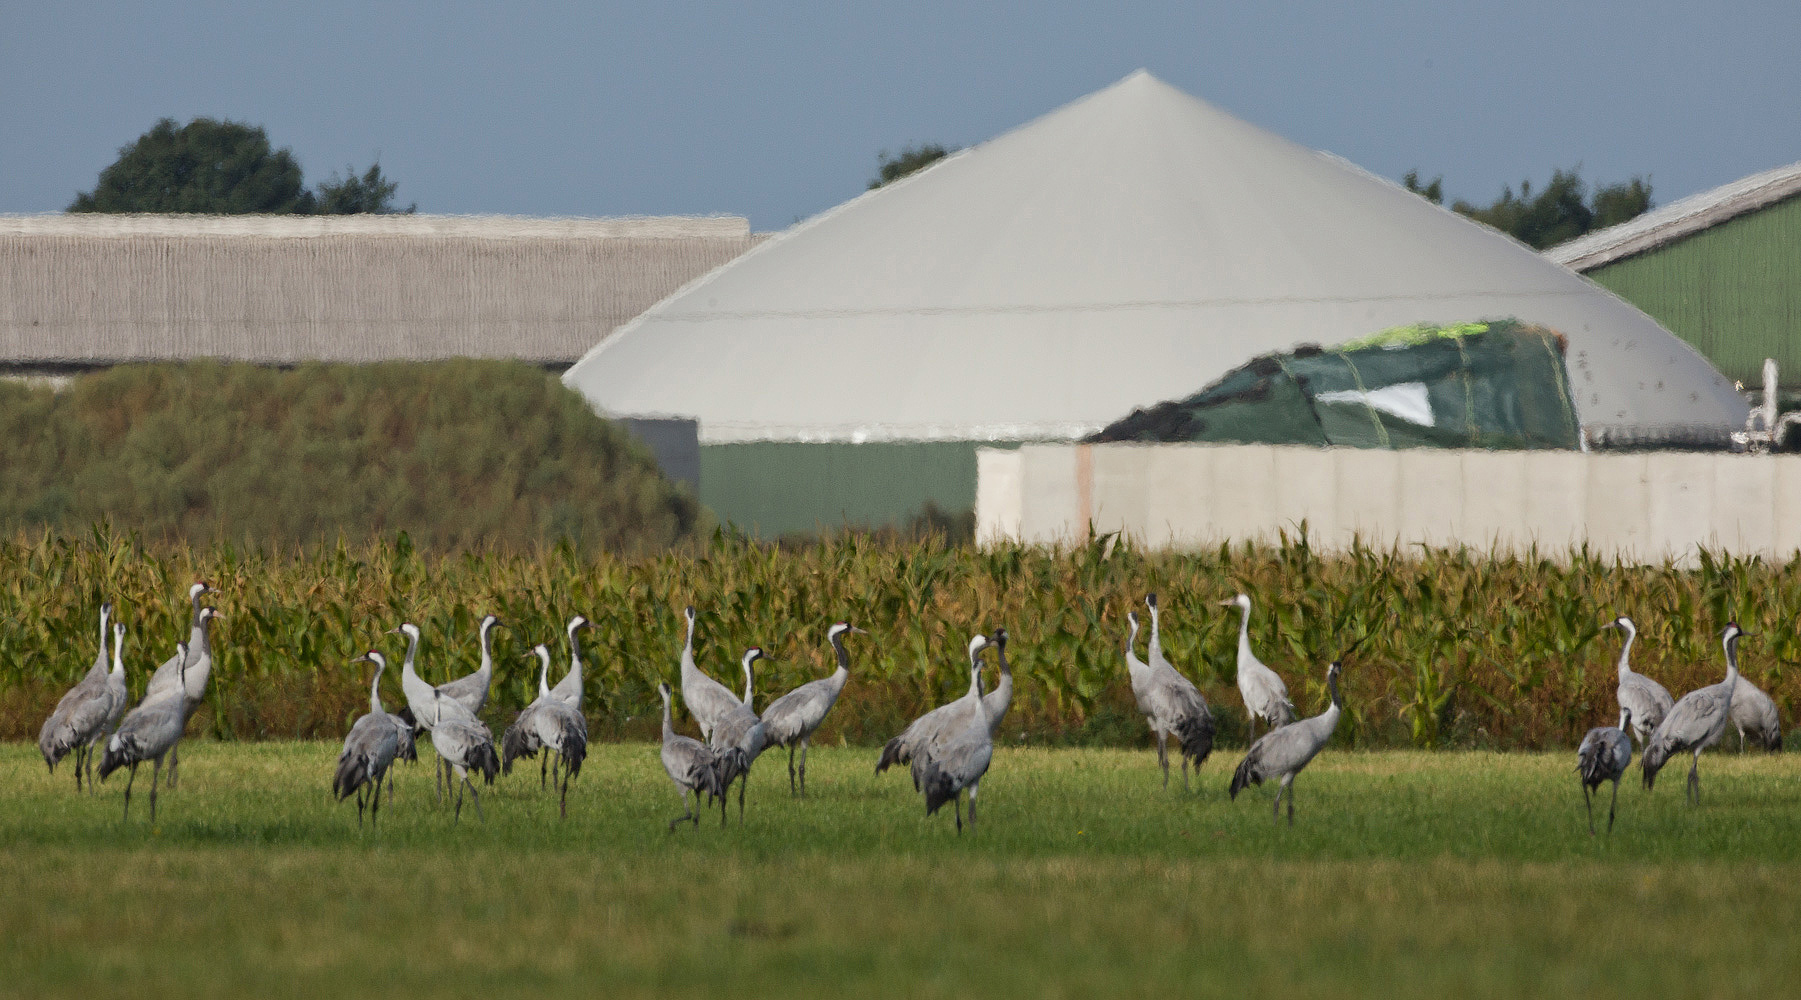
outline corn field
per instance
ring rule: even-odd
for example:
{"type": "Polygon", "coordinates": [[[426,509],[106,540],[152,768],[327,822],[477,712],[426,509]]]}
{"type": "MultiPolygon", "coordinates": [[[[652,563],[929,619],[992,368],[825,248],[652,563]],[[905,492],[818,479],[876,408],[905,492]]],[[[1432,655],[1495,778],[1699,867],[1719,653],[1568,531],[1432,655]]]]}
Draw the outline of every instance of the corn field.
{"type": "MultiPolygon", "coordinates": [[[[755,643],[772,656],[757,677],[757,706],[832,669],[825,626],[843,617],[873,633],[852,641],[852,681],[817,739],[868,745],[888,738],[923,709],[960,695],[968,683],[962,649],[972,633],[1007,626],[1017,692],[1003,738],[1039,744],[1132,745],[1147,740],[1122,666],[1125,617],[1151,590],[1160,594],[1167,656],[1201,685],[1219,719],[1222,744],[1242,743],[1245,719],[1234,683],[1237,611],[1217,604],[1242,589],[1255,601],[1250,637],[1259,657],[1283,675],[1302,714],[1324,707],[1324,664],[1347,648],[1341,740],[1355,746],[1535,748],[1572,745],[1590,725],[1613,721],[1618,632],[1598,628],[1622,612],[1641,626],[1632,664],[1678,694],[1719,679],[1725,668],[1716,633],[1731,618],[1760,637],[1742,644],[1742,670],[1791,716],[1801,691],[1785,675],[1801,649],[1789,622],[1801,601],[1801,568],[1704,553],[1699,569],[1609,564],[1579,552],[1539,560],[1421,549],[1318,556],[1303,538],[1196,553],[1146,552],[1106,535],[1071,549],[996,548],[848,536],[796,548],[763,545],[721,533],[693,548],[642,556],[581,554],[571,547],[436,555],[415,550],[406,537],[285,552],[153,543],[98,527],[84,535],[21,535],[0,543],[0,736],[31,739],[57,699],[93,662],[99,603],[109,599],[128,629],[125,661],[133,695],[187,631],[186,586],[201,578],[217,587],[213,684],[190,730],[230,739],[340,736],[367,704],[368,673],[349,659],[372,646],[397,656],[404,646],[385,631],[408,619],[425,629],[420,671],[435,684],[475,669],[478,619],[493,610],[510,628],[498,633],[490,721],[502,725],[537,689],[531,645],[548,641],[566,663],[562,624],[577,612],[596,623],[583,637],[590,721],[597,738],[654,738],[659,726],[657,681],[677,679],[686,603],[700,608],[697,655],[703,669],[736,687],[740,652],[755,643]]],[[[390,710],[400,703],[397,677],[383,685],[390,710]]]]}

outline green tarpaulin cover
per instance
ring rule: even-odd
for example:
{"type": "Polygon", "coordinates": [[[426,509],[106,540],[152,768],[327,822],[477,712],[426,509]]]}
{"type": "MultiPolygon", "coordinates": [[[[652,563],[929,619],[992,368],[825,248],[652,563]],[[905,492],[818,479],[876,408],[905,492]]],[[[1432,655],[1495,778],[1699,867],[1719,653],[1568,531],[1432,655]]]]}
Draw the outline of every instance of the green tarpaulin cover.
{"type": "Polygon", "coordinates": [[[1543,327],[1505,320],[1449,326],[1420,325],[1395,328],[1330,349],[1305,346],[1291,353],[1260,356],[1191,397],[1138,410],[1095,435],[1091,441],[1198,442],[1339,445],[1374,448],[1433,447],[1504,449],[1578,448],[1579,429],[1570,403],[1562,335],[1543,327]]]}

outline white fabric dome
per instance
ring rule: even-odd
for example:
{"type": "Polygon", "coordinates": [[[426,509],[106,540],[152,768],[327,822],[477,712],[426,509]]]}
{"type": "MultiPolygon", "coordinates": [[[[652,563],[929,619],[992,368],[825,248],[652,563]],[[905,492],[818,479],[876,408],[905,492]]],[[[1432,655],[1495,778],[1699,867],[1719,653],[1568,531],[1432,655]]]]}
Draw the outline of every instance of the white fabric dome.
{"type": "Polygon", "coordinates": [[[564,378],[602,411],[617,416],[698,418],[702,442],[1065,439],[1092,432],[1139,406],[1190,394],[1253,356],[1310,342],[1331,345],[1399,324],[1519,317],[1566,333],[1573,402],[1586,432],[1608,438],[1720,437],[1743,424],[1747,404],[1705,359],[1630,304],[1520,244],[1327,154],[1309,150],[1247,124],[1140,71],[1097,93],[806,221],[685,287],[599,343],[564,378]]]}

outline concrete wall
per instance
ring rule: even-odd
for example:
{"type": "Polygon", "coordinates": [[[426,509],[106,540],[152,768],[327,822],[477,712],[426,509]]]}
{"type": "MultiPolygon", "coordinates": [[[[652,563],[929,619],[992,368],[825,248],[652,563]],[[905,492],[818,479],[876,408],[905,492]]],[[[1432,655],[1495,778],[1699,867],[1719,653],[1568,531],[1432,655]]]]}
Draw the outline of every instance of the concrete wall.
{"type": "Polygon", "coordinates": [[[984,545],[1011,539],[1043,544],[1080,539],[1092,524],[1097,532],[1121,531],[1144,545],[1192,548],[1246,540],[1275,541],[1280,530],[1293,536],[1304,519],[1316,548],[1345,549],[1356,537],[1375,547],[1419,543],[1521,552],[1533,547],[1552,558],[1586,543],[1594,553],[1636,561],[1691,563],[1701,547],[1785,560],[1801,548],[1801,456],[1663,452],[1611,453],[1337,449],[1171,444],[1167,445],[1039,445],[978,451],[977,540],[984,545]]]}

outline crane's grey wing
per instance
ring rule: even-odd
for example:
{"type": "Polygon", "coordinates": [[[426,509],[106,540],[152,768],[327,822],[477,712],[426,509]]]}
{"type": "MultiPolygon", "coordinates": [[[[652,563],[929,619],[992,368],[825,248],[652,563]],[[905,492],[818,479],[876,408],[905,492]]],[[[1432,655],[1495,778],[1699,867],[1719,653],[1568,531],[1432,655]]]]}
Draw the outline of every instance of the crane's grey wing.
{"type": "Polygon", "coordinates": [[[807,721],[823,713],[828,704],[827,692],[823,681],[813,681],[799,687],[771,703],[761,716],[766,728],[766,735],[771,743],[784,745],[802,735],[807,721]]]}
{"type": "Polygon", "coordinates": [[[684,703],[697,720],[710,730],[723,718],[742,703],[739,698],[717,681],[696,669],[692,678],[684,677],[680,693],[684,703]]]}
{"type": "Polygon", "coordinates": [[[440,685],[437,689],[441,695],[453,699],[472,715],[478,715],[489,696],[491,673],[484,677],[482,670],[440,685]]]}
{"type": "Polygon", "coordinates": [[[541,707],[542,702],[533,702],[521,711],[503,733],[501,748],[501,764],[503,773],[510,774],[514,761],[523,758],[534,758],[542,747],[536,724],[536,717],[541,707]]]}

